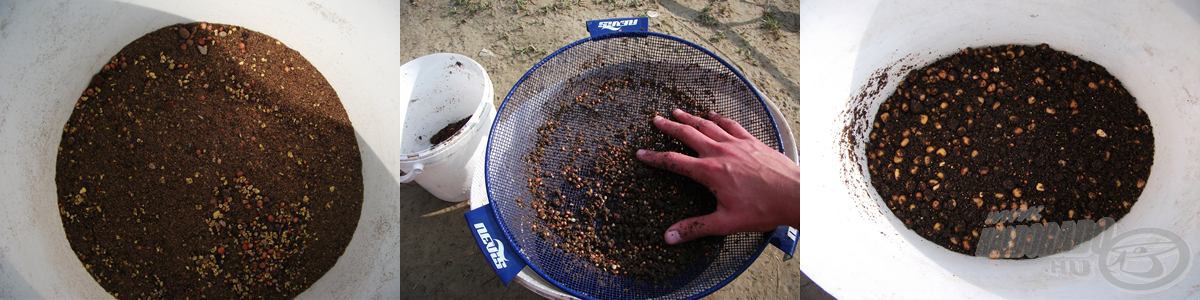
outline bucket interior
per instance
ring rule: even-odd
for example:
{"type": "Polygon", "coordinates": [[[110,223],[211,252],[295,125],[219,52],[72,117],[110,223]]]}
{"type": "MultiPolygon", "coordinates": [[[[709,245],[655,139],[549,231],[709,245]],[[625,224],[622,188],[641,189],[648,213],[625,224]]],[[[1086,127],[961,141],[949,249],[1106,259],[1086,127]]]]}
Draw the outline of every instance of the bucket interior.
{"type": "Polygon", "coordinates": [[[0,189],[5,191],[0,212],[0,298],[95,299],[109,296],[91,277],[69,246],[59,214],[55,183],[55,161],[62,131],[75,103],[93,75],[124,46],[146,33],[177,23],[207,22],[237,25],[267,34],[296,50],[321,72],[337,93],[353,124],[363,163],[364,199],[360,220],[349,245],[337,263],[298,298],[374,298],[395,296],[399,291],[399,265],[398,204],[399,184],[395,181],[396,160],[385,154],[398,152],[399,142],[387,137],[399,129],[388,125],[389,117],[399,114],[393,87],[399,75],[399,24],[393,24],[399,3],[374,8],[339,2],[247,3],[237,1],[181,2],[103,0],[66,3],[43,1],[6,2],[0,5],[0,96],[0,139],[5,140],[0,156],[5,171],[0,173],[0,189]]]}
{"type": "MultiPolygon", "coordinates": [[[[939,297],[1106,297],[1127,293],[1106,281],[1093,265],[1090,276],[1065,276],[1048,271],[1054,261],[1060,263],[1091,254],[1085,247],[1097,246],[1095,238],[1068,252],[1027,260],[994,260],[951,252],[917,235],[892,214],[872,186],[866,166],[865,139],[879,107],[911,69],[917,69],[966,47],[1043,43],[1101,65],[1123,83],[1149,117],[1155,138],[1154,162],[1146,187],[1131,211],[1108,230],[1120,232],[1138,228],[1161,228],[1182,236],[1194,258],[1200,253],[1200,236],[1193,234],[1200,225],[1200,186],[1193,183],[1200,177],[1200,131],[1195,125],[1200,112],[1200,28],[1200,5],[1179,2],[1128,2],[1093,5],[1084,1],[1039,1],[1003,3],[915,1],[900,3],[884,1],[864,3],[860,7],[812,8],[824,15],[837,11],[847,12],[836,20],[816,16],[812,23],[801,36],[814,37],[801,45],[823,44],[802,55],[802,116],[804,121],[801,165],[806,174],[802,184],[801,265],[810,276],[835,296],[876,298],[891,295],[919,295],[939,297]],[[830,99],[825,104],[811,99],[830,99]]],[[[1180,298],[1197,293],[1200,273],[1194,270],[1178,280],[1183,283],[1155,292],[1157,297],[1180,298]]]]}
{"type": "MultiPolygon", "coordinates": [[[[402,68],[401,88],[400,93],[402,101],[407,101],[407,110],[402,132],[401,153],[410,154],[421,152],[434,146],[430,139],[446,126],[466,118],[471,118],[478,110],[483,102],[490,101],[490,80],[481,66],[469,58],[458,54],[440,53],[421,57],[405,64],[402,68]]],[[[468,124],[478,121],[468,119],[468,124]]]]}

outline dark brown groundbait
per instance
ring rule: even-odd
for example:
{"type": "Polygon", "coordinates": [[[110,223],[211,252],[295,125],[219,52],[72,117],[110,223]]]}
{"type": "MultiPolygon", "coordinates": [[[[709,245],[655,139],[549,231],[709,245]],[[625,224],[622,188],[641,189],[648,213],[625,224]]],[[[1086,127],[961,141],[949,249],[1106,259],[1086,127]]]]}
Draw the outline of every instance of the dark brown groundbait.
{"type": "Polygon", "coordinates": [[[1042,227],[1067,221],[1090,220],[1108,226],[1101,218],[1121,219],[1135,203],[1145,185],[1152,164],[1154,139],[1148,117],[1137,105],[1135,100],[1104,67],[1043,45],[1035,46],[1002,46],[983,48],[969,48],[910,73],[879,109],[866,148],[872,184],[888,206],[905,225],[923,237],[952,251],[995,258],[1024,258],[1014,254],[1012,246],[1057,238],[1055,246],[1041,249],[1041,256],[1069,249],[1093,236],[1040,236],[1012,231],[1012,226],[1040,223],[1042,227]],[[988,232],[1006,232],[1001,236],[988,236],[988,232]],[[978,252],[982,237],[987,249],[978,252]]]}
{"type": "Polygon", "coordinates": [[[594,266],[610,273],[652,283],[660,282],[679,275],[689,268],[713,259],[720,248],[723,237],[711,237],[673,246],[665,244],[662,233],[674,223],[688,217],[710,213],[716,209],[716,197],[705,187],[685,177],[646,165],[637,160],[635,154],[639,148],[695,154],[680,142],[655,128],[651,121],[655,114],[669,115],[670,108],[678,108],[697,114],[707,110],[698,102],[680,92],[654,81],[614,78],[597,83],[578,85],[587,87],[575,94],[575,100],[565,103],[538,129],[534,149],[525,158],[527,162],[528,186],[533,197],[529,203],[542,223],[528,225],[538,234],[562,250],[590,261],[594,266]],[[660,96],[657,107],[639,111],[626,111],[631,105],[621,102],[618,95],[629,89],[647,89],[660,96]],[[584,127],[571,127],[561,122],[565,116],[586,116],[591,122],[576,122],[584,127]],[[616,115],[636,118],[625,127],[613,126],[616,115]],[[568,156],[564,164],[548,163],[547,154],[568,156]],[[548,183],[553,179],[566,181],[561,185],[548,183]],[[577,195],[569,201],[568,195],[577,195]]]}
{"type": "Polygon", "coordinates": [[[130,43],[105,64],[84,91],[64,129],[58,155],[56,181],[60,212],[69,243],[85,268],[102,287],[117,298],[291,298],[302,292],[333,266],[349,242],[359,218],[362,201],[361,163],[354,131],[333,89],[303,57],[269,36],[234,26],[193,23],[170,26],[154,31],[130,43]]]}
{"type": "Polygon", "coordinates": [[[445,141],[454,136],[467,122],[471,118],[469,116],[458,121],[448,124],[433,135],[430,140],[431,144],[436,145],[440,144],[445,141]]]}

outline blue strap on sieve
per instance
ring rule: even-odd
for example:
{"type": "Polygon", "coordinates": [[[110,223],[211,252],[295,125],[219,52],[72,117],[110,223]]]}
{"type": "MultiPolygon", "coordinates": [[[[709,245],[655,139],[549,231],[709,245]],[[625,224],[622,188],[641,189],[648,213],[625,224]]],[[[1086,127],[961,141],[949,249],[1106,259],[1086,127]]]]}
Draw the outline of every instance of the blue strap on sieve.
{"type": "Polygon", "coordinates": [[[495,214],[489,203],[481,207],[467,211],[465,217],[478,246],[500,278],[504,285],[508,285],[526,265],[525,261],[519,257],[513,250],[511,242],[498,225],[495,214]]]}
{"type": "Polygon", "coordinates": [[[649,29],[649,17],[634,17],[632,18],[617,18],[594,20],[587,21],[586,25],[590,36],[594,39],[599,38],[605,35],[624,32],[647,32],[649,29]]]}
{"type": "Polygon", "coordinates": [[[789,226],[779,226],[772,234],[769,238],[769,243],[779,249],[785,255],[784,260],[788,260],[792,258],[796,247],[798,243],[798,230],[789,226]]]}

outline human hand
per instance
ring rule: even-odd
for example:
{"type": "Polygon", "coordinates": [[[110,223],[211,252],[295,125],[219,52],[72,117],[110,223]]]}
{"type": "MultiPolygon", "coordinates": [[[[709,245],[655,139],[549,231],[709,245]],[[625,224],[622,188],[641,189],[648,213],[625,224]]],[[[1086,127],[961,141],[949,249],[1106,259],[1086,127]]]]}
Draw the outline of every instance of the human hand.
{"type": "Polygon", "coordinates": [[[785,155],[759,141],[736,122],[711,112],[707,120],[675,108],[671,113],[679,123],[656,115],[653,122],[658,129],[679,140],[699,154],[697,158],[674,152],[659,152],[642,149],[637,151],[637,158],[647,164],[686,176],[709,188],[719,201],[716,210],[710,214],[688,218],[674,224],[663,234],[666,242],[673,245],[702,237],[752,231],[763,232],[774,230],[779,225],[799,226],[799,167],[785,155]]]}

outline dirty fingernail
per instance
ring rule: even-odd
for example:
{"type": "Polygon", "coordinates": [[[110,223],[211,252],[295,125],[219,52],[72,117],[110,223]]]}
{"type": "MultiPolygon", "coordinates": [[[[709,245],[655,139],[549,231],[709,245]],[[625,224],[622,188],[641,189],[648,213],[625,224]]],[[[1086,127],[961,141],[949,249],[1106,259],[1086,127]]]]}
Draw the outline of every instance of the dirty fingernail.
{"type": "Polygon", "coordinates": [[[667,243],[672,245],[676,244],[680,242],[681,238],[678,232],[673,230],[672,231],[668,231],[665,235],[665,239],[667,243]]]}

